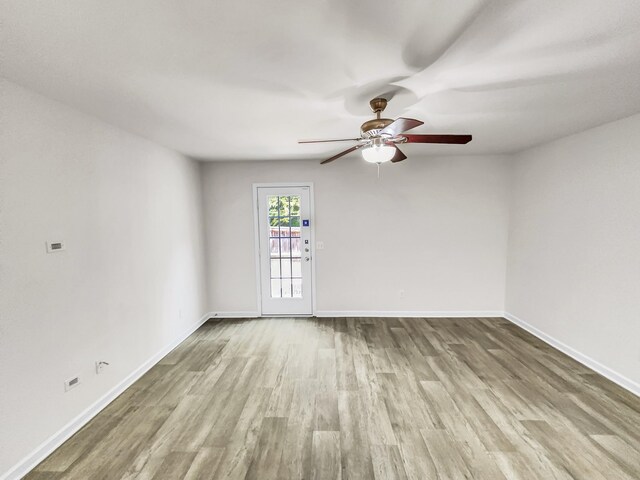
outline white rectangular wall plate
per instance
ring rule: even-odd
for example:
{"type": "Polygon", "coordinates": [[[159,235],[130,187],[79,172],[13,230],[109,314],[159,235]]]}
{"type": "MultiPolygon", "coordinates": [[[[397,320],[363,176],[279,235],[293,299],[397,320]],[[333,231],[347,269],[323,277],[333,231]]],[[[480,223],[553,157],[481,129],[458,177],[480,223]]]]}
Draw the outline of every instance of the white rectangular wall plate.
{"type": "Polygon", "coordinates": [[[70,390],[74,388],[80,384],[80,381],[79,376],[75,376],[68,379],[64,381],[65,392],[70,390]]]}
{"type": "Polygon", "coordinates": [[[64,241],[60,240],[56,240],[58,241],[46,241],[46,245],[47,253],[53,253],[65,250],[65,245],[64,241]]]}
{"type": "Polygon", "coordinates": [[[103,373],[105,367],[109,365],[109,363],[105,361],[100,360],[95,362],[95,368],[96,374],[100,374],[103,373]]]}

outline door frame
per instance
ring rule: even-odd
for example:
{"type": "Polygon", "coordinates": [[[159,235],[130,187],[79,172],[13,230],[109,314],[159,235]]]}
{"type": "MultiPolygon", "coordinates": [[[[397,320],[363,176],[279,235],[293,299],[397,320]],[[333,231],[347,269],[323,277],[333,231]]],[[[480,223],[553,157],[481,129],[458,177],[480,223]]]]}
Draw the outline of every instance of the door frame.
{"type": "MultiPolygon", "coordinates": [[[[313,182],[277,182],[275,183],[252,183],[252,190],[254,229],[254,250],[256,279],[257,307],[258,316],[263,318],[262,297],[262,286],[260,254],[260,244],[258,191],[259,188],[276,188],[305,187],[309,188],[309,208],[311,256],[311,274],[312,316],[316,316],[316,270],[315,247],[315,218],[314,195],[314,186],[313,182]]],[[[307,317],[310,315],[281,315],[288,317],[296,316],[301,317],[307,317]]]]}

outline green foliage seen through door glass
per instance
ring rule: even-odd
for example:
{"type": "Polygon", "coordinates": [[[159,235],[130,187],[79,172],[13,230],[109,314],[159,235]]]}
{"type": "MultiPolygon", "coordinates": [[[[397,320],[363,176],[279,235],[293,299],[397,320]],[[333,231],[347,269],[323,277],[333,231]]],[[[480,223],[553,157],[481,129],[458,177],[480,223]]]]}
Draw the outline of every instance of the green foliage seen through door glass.
{"type": "Polygon", "coordinates": [[[278,216],[282,217],[295,216],[300,216],[300,196],[270,196],[268,200],[269,206],[269,217],[274,217],[278,216]]]}

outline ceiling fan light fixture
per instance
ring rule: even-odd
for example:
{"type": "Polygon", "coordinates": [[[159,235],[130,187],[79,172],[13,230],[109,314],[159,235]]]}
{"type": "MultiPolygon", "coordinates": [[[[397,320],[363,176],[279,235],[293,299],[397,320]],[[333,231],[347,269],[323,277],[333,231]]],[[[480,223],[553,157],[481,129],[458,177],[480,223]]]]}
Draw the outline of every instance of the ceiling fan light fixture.
{"type": "Polygon", "coordinates": [[[386,162],[399,163],[408,157],[395,145],[409,143],[432,144],[454,144],[461,145],[469,143],[473,137],[468,134],[411,134],[406,132],[425,123],[415,119],[401,117],[394,120],[380,117],[387,104],[387,100],[379,96],[370,101],[370,107],[377,117],[363,123],[360,128],[360,137],[354,138],[327,140],[309,140],[301,141],[297,143],[317,143],[350,141],[359,143],[320,162],[323,165],[334,161],[356,150],[360,150],[365,161],[379,165],[386,162]]]}
{"type": "Polygon", "coordinates": [[[368,147],[362,148],[362,155],[365,161],[378,164],[383,163],[391,160],[394,156],[396,152],[396,147],[387,144],[375,145],[375,144],[368,147]]]}

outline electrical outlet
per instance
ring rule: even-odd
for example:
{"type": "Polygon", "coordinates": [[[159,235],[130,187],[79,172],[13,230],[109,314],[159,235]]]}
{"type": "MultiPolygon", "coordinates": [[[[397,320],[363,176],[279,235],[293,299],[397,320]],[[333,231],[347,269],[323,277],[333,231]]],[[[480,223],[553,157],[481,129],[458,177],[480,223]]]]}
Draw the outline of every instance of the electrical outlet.
{"type": "Polygon", "coordinates": [[[64,383],[65,392],[70,390],[74,388],[81,383],[80,382],[79,376],[74,376],[74,377],[67,379],[64,383]]]}
{"type": "Polygon", "coordinates": [[[46,247],[47,253],[54,253],[65,250],[65,246],[64,242],[60,240],[61,241],[46,241],[46,247]]]}
{"type": "Polygon", "coordinates": [[[400,289],[398,292],[399,298],[405,298],[405,291],[404,289],[400,289]]]}
{"type": "Polygon", "coordinates": [[[316,244],[316,250],[322,250],[326,247],[324,247],[324,242],[322,241],[317,241],[316,244]]]}

